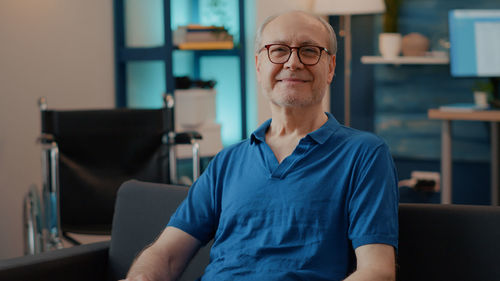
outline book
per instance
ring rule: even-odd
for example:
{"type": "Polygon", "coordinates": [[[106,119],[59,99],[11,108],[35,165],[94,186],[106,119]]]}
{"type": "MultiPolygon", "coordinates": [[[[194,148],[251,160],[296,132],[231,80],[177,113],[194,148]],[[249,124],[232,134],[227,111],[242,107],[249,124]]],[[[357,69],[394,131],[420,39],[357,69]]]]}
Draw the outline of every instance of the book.
{"type": "Polygon", "coordinates": [[[233,37],[226,32],[207,31],[199,32],[201,31],[193,32],[189,32],[189,31],[185,34],[184,38],[184,42],[203,42],[224,41],[233,41],[233,37]]]}
{"type": "Polygon", "coordinates": [[[189,31],[196,30],[224,30],[226,29],[222,26],[216,26],[212,25],[208,26],[196,24],[189,24],[186,26],[181,26],[178,28],[185,28],[189,31]]]}
{"type": "Polygon", "coordinates": [[[174,45],[179,45],[188,42],[202,42],[225,41],[233,41],[233,36],[229,34],[225,28],[221,26],[211,26],[191,25],[186,26],[179,26],[173,33],[173,41],[174,45]]]}
{"type": "Polygon", "coordinates": [[[235,44],[231,41],[214,41],[212,42],[186,42],[178,44],[178,48],[182,50],[209,50],[228,49],[233,49],[235,44]]]}
{"type": "Polygon", "coordinates": [[[470,112],[482,110],[487,110],[488,108],[489,107],[485,107],[479,106],[473,103],[452,103],[454,104],[450,104],[439,106],[439,110],[443,111],[454,112],[470,112]]]}

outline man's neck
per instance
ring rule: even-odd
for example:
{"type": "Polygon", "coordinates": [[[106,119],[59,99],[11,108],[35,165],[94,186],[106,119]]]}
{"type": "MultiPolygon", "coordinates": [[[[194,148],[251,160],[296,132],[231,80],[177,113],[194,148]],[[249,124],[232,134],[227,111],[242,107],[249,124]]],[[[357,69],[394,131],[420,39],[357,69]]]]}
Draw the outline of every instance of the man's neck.
{"type": "Polygon", "coordinates": [[[302,108],[287,108],[272,106],[272,121],[270,126],[266,133],[266,142],[273,152],[279,164],[280,163],[293,152],[300,140],[308,134],[318,129],[327,121],[328,117],[323,111],[321,106],[317,107],[302,108]]]}
{"type": "Polygon", "coordinates": [[[272,106],[272,123],[266,134],[266,137],[295,137],[299,139],[320,128],[327,121],[328,117],[323,111],[321,105],[317,106],[311,107],[278,107],[272,106]]]}

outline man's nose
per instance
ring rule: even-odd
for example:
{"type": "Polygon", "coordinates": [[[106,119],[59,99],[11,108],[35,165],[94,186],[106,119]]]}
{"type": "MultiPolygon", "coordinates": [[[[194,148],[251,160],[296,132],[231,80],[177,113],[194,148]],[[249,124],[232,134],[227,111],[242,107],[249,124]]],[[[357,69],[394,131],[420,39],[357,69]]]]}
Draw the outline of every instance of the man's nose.
{"type": "Polygon", "coordinates": [[[292,49],[291,52],[289,59],[284,65],[285,69],[286,68],[294,69],[301,68],[304,66],[301,62],[299,56],[298,50],[296,49],[292,49]]]}

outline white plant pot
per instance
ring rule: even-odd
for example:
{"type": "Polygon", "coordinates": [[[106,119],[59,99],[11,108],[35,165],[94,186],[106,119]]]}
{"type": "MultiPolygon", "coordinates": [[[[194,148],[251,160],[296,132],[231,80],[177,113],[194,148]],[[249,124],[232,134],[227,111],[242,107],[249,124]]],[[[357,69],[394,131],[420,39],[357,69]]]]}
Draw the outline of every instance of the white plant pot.
{"type": "Polygon", "coordinates": [[[390,59],[398,57],[401,51],[402,41],[402,37],[400,33],[382,33],[380,34],[379,35],[379,50],[381,54],[384,58],[390,59]]]}
{"type": "Polygon", "coordinates": [[[487,108],[489,107],[488,100],[488,93],[481,91],[474,91],[474,100],[476,107],[481,108],[487,108]]]}

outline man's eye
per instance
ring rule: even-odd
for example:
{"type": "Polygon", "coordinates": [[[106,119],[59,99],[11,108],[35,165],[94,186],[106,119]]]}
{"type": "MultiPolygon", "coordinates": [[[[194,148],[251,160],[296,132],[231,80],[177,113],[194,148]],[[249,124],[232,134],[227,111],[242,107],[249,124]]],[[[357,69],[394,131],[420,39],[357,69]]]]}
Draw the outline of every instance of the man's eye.
{"type": "Polygon", "coordinates": [[[301,52],[306,55],[314,55],[318,54],[318,50],[316,48],[310,47],[303,47],[302,49],[301,47],[301,52]]]}
{"type": "Polygon", "coordinates": [[[280,53],[284,53],[289,51],[286,48],[282,47],[277,47],[275,48],[274,48],[271,50],[272,52],[277,54],[280,53]]]}

